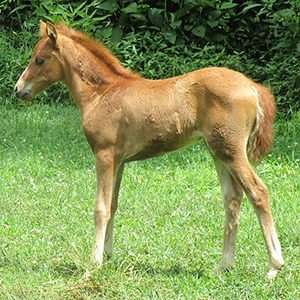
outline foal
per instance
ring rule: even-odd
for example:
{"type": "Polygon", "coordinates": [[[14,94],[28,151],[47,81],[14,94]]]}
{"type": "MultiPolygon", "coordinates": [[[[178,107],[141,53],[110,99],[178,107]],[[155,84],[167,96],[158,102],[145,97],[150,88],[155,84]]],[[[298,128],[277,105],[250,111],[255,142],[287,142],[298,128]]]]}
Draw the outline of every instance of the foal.
{"type": "Polygon", "coordinates": [[[182,148],[203,138],[213,158],[222,190],[225,213],[225,224],[223,250],[220,265],[215,272],[234,266],[237,231],[240,207],[244,191],[253,206],[259,221],[268,252],[269,262],[268,278],[274,279],[284,263],[281,253],[281,248],[274,226],[268,202],[268,189],[252,169],[249,162],[256,162],[266,154],[272,139],[272,124],[275,112],[273,97],[268,90],[250,80],[240,73],[224,68],[206,68],[173,78],[162,80],[147,80],[121,66],[118,60],[101,44],[83,34],[67,27],[62,23],[56,28],[53,24],[41,22],[40,35],[41,39],[35,47],[29,64],[15,86],[16,97],[28,102],[37,94],[56,82],[61,81],[67,85],[77,106],[81,112],[83,131],[94,154],[97,177],[97,197],[94,210],[95,238],[92,256],[101,266],[104,251],[109,258],[112,254],[113,234],[113,223],[124,165],[127,162],[155,157],[182,148]]]}

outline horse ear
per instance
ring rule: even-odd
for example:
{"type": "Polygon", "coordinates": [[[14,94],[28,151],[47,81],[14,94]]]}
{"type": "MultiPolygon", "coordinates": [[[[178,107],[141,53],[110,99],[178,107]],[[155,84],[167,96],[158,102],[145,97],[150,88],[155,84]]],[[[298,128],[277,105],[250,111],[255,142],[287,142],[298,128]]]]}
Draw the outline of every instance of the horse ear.
{"type": "Polygon", "coordinates": [[[42,37],[46,35],[46,27],[47,27],[46,23],[41,20],[40,21],[40,29],[39,33],[40,37],[42,37]]]}
{"type": "Polygon", "coordinates": [[[53,43],[56,44],[57,38],[57,32],[55,27],[52,23],[48,22],[47,23],[46,31],[48,36],[53,43]]]}

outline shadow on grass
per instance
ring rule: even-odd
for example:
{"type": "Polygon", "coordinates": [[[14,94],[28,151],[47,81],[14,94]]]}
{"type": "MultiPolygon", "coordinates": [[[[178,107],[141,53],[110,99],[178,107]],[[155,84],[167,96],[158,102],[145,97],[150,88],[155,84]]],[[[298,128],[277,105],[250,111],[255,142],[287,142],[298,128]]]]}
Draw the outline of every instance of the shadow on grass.
{"type": "Polygon", "coordinates": [[[85,273],[86,270],[85,270],[83,266],[79,266],[74,263],[63,263],[63,262],[55,265],[53,270],[66,279],[69,279],[78,276],[80,276],[85,273]]]}
{"type": "MultiPolygon", "coordinates": [[[[133,265],[124,266],[120,265],[110,260],[103,264],[101,268],[94,266],[90,269],[91,266],[88,268],[91,275],[98,277],[102,275],[106,277],[108,273],[113,273],[118,274],[122,273],[126,276],[134,274],[140,274],[141,276],[144,274],[151,276],[163,275],[164,276],[170,277],[185,276],[183,277],[191,276],[197,279],[205,277],[207,272],[205,268],[200,268],[191,270],[184,267],[178,263],[173,265],[168,268],[164,268],[154,267],[150,264],[146,262],[144,263],[138,262],[133,265]]],[[[55,266],[54,270],[59,274],[66,279],[70,279],[76,277],[82,277],[84,280],[87,269],[83,266],[79,266],[74,263],[60,263],[55,266]]]]}
{"type": "Polygon", "coordinates": [[[170,276],[184,275],[185,276],[192,276],[198,279],[205,276],[205,269],[196,269],[191,271],[184,268],[179,264],[176,264],[167,269],[164,269],[156,271],[156,273],[161,273],[170,276]]]}
{"type": "Polygon", "coordinates": [[[127,268],[126,268],[122,271],[126,274],[130,274],[133,273],[137,274],[140,273],[141,275],[146,273],[147,275],[154,276],[161,275],[169,277],[173,277],[182,276],[186,277],[188,276],[192,276],[198,279],[204,277],[206,273],[206,271],[204,268],[200,268],[188,269],[184,267],[178,263],[175,264],[170,266],[169,268],[165,268],[155,267],[150,264],[146,262],[137,262],[134,266],[127,268]]]}

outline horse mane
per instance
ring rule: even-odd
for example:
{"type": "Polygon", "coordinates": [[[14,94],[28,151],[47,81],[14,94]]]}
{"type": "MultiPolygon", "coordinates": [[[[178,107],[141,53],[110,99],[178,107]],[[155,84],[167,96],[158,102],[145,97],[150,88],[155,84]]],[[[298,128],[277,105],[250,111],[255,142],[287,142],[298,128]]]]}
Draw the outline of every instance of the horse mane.
{"type": "MultiPolygon", "coordinates": [[[[110,50],[105,47],[103,43],[98,41],[94,38],[74,29],[70,28],[62,21],[60,21],[57,26],[58,32],[60,35],[64,35],[82,46],[100,60],[116,74],[127,78],[131,78],[138,77],[138,75],[127,69],[121,65],[119,59],[114,56],[110,51],[110,50]]],[[[39,35],[42,37],[46,36],[45,28],[41,28],[39,35]]]]}

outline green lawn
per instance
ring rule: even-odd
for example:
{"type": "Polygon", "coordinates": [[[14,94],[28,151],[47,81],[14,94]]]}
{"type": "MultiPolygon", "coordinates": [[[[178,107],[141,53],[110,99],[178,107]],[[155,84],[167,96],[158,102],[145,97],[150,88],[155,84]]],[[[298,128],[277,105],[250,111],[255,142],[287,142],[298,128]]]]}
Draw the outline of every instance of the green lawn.
{"type": "Polygon", "coordinates": [[[1,242],[0,247],[0,299],[260,299],[300,299],[299,265],[300,261],[300,169],[300,114],[295,114],[293,120],[276,120],[276,134],[273,146],[268,157],[257,168],[257,172],[269,188],[271,208],[286,264],[274,283],[270,285],[265,278],[268,265],[267,253],[255,214],[246,197],[243,202],[237,244],[236,268],[215,278],[210,277],[210,273],[217,265],[221,257],[224,215],[220,188],[211,158],[202,143],[160,158],[128,164],[125,169],[119,201],[119,208],[115,221],[114,256],[100,270],[90,264],[90,257],[93,240],[93,209],[96,190],[94,159],[82,132],[79,111],[72,107],[32,105],[16,108],[0,107],[0,181],[1,214],[0,219],[1,242]],[[86,280],[84,275],[87,268],[92,275],[86,280]]]}

